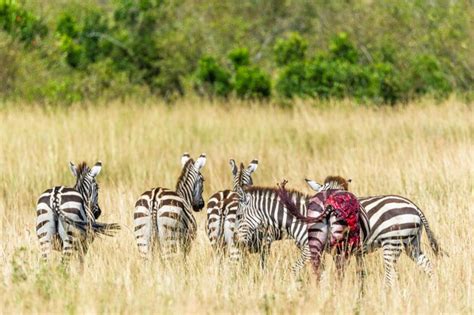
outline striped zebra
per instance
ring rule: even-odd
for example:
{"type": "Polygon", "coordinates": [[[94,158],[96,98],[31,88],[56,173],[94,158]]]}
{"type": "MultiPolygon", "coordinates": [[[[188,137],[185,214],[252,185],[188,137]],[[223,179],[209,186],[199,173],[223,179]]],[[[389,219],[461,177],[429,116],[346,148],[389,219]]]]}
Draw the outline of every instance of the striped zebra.
{"type": "Polygon", "coordinates": [[[214,250],[229,253],[231,261],[238,261],[241,256],[241,252],[234,242],[235,225],[236,215],[238,204],[238,196],[234,189],[239,186],[253,186],[252,175],[258,167],[258,160],[255,159],[250,162],[246,169],[242,162],[239,168],[234,159],[229,160],[233,177],[233,190],[228,190],[218,191],[209,198],[207,205],[206,233],[214,250]]]}
{"type": "Polygon", "coordinates": [[[39,198],[36,209],[37,211],[37,218],[36,233],[39,240],[43,260],[48,260],[51,250],[62,250],[63,258],[64,263],[68,261],[74,250],[78,250],[81,266],[84,261],[84,257],[88,250],[89,245],[97,234],[112,236],[115,231],[120,229],[119,225],[114,223],[110,224],[102,223],[96,221],[101,214],[101,210],[98,203],[98,195],[99,187],[95,177],[100,173],[102,166],[101,162],[97,162],[91,169],[84,162],[76,166],[70,161],[70,169],[72,173],[76,178],[76,183],[73,188],[62,186],[56,186],[43,192],[39,198]]]}
{"type": "Polygon", "coordinates": [[[195,161],[191,159],[188,153],[184,153],[181,159],[182,167],[182,172],[177,182],[175,191],[169,189],[160,187],[154,188],[143,193],[139,198],[135,205],[134,218],[134,231],[139,252],[142,257],[147,259],[150,252],[153,254],[153,248],[158,247],[162,258],[168,258],[181,249],[185,256],[188,252],[192,241],[196,237],[197,225],[191,210],[198,212],[204,207],[204,202],[202,198],[204,179],[200,171],[206,162],[206,154],[201,154],[199,158],[195,161]]]}
{"type": "Polygon", "coordinates": [[[270,251],[272,241],[283,239],[284,235],[281,231],[270,226],[261,225],[252,236],[252,238],[246,246],[238,246],[235,241],[237,209],[239,200],[236,191],[240,186],[250,187],[253,183],[251,176],[258,166],[258,160],[255,159],[250,162],[246,169],[242,162],[239,169],[232,158],[230,164],[233,177],[233,190],[227,190],[218,192],[209,199],[207,210],[207,214],[206,231],[212,246],[216,251],[229,252],[231,261],[235,262],[241,259],[243,252],[254,253],[260,253],[260,265],[263,270],[266,264],[266,259],[270,251]]]}
{"type": "MultiPolygon", "coordinates": [[[[276,231],[282,231],[294,240],[300,251],[300,256],[292,267],[293,272],[298,275],[308,259],[312,258],[314,271],[319,275],[319,268],[318,264],[321,253],[317,257],[310,250],[308,242],[308,235],[310,234],[321,243],[320,252],[324,249],[329,231],[329,221],[333,214],[319,218],[318,222],[309,225],[304,221],[299,219],[291,213],[280,199],[277,188],[261,187],[252,186],[244,188],[240,187],[238,189],[239,198],[237,228],[237,241],[247,247],[257,230],[262,227],[270,227],[276,231]]],[[[308,212],[308,205],[310,196],[294,190],[288,192],[288,197],[302,214],[306,216],[308,212]]]]}
{"type": "MultiPolygon", "coordinates": [[[[410,259],[414,261],[424,272],[430,276],[432,275],[432,265],[430,261],[423,253],[420,245],[423,226],[425,228],[431,248],[437,256],[443,253],[431,229],[425,216],[419,207],[407,198],[396,195],[381,195],[375,196],[358,198],[362,207],[360,213],[361,235],[361,239],[363,243],[363,254],[372,252],[379,248],[383,250],[385,277],[386,284],[391,287],[396,276],[395,269],[395,265],[404,249],[410,259]]],[[[308,185],[317,192],[337,186],[336,182],[328,182],[321,185],[314,181],[306,179],[308,185]]]]}

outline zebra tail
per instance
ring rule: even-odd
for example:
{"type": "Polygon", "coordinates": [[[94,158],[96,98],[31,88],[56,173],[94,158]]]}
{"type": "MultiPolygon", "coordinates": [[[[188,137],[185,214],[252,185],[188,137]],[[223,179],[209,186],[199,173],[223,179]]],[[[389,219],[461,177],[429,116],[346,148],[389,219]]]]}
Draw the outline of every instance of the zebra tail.
{"type": "Polygon", "coordinates": [[[280,202],[282,202],[284,206],[288,209],[290,213],[298,219],[306,223],[315,223],[319,221],[325,216],[326,216],[327,210],[329,208],[325,208],[323,212],[317,217],[311,218],[303,216],[299,211],[297,207],[291,199],[290,194],[286,191],[285,187],[286,181],[285,181],[281,184],[283,185],[278,185],[279,187],[277,191],[280,199],[280,202]]]}
{"type": "Polygon", "coordinates": [[[421,210],[418,206],[416,206],[417,210],[418,213],[421,219],[423,225],[427,234],[428,239],[431,247],[436,256],[442,256],[444,255],[449,257],[448,253],[445,250],[441,249],[440,245],[435,237],[433,232],[430,227],[428,221],[421,210]]]}
{"type": "Polygon", "coordinates": [[[121,230],[121,226],[119,224],[115,223],[109,223],[93,222],[91,225],[92,230],[94,233],[103,235],[108,236],[112,236],[116,235],[114,234],[120,230],[121,230]]]}

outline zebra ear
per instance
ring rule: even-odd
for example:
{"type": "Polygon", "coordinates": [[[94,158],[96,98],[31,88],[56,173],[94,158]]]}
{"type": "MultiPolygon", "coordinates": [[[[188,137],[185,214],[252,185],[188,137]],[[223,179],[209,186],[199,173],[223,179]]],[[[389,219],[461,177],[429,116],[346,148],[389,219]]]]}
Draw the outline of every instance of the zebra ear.
{"type": "Polygon", "coordinates": [[[319,192],[321,190],[322,186],[323,185],[319,184],[313,180],[307,179],[305,179],[306,183],[310,186],[310,188],[317,192],[319,192]]]}
{"type": "Polygon", "coordinates": [[[202,153],[196,161],[194,167],[195,165],[195,168],[198,172],[206,163],[206,154],[204,153],[202,153]]]}
{"type": "Polygon", "coordinates": [[[181,163],[183,167],[190,158],[190,157],[189,153],[185,152],[182,156],[181,159],[181,163]]]}
{"type": "Polygon", "coordinates": [[[231,169],[233,176],[237,176],[236,175],[238,171],[238,168],[234,159],[230,159],[229,163],[231,167],[231,169]]]}
{"type": "Polygon", "coordinates": [[[76,167],[72,161],[70,161],[69,166],[70,169],[72,174],[73,174],[74,177],[77,177],[77,171],[76,167]]]}
{"type": "Polygon", "coordinates": [[[259,160],[255,159],[251,161],[248,166],[247,169],[250,174],[254,172],[257,169],[258,165],[258,161],[259,160]]]}
{"type": "Polygon", "coordinates": [[[103,162],[99,161],[91,168],[90,174],[92,177],[96,177],[100,172],[102,167],[102,163],[103,162]]]}

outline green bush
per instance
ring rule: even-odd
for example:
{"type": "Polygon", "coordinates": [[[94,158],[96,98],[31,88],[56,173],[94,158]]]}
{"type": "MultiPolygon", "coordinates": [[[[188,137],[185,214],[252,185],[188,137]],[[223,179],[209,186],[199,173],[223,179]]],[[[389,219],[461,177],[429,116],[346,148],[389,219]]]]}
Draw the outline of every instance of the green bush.
{"type": "Polygon", "coordinates": [[[308,68],[308,64],[304,61],[299,62],[293,62],[288,64],[281,69],[280,74],[276,82],[275,87],[279,94],[283,96],[288,98],[293,96],[297,96],[302,97],[307,96],[311,93],[307,89],[307,84],[306,69],[308,68]]]}
{"type": "Polygon", "coordinates": [[[255,98],[259,99],[266,98],[270,97],[271,93],[271,84],[270,77],[259,68],[255,66],[242,66],[237,69],[234,80],[234,84],[236,93],[238,97],[246,99],[250,99],[255,98]]]}
{"type": "Polygon", "coordinates": [[[343,33],[339,33],[331,39],[329,46],[329,51],[333,59],[343,60],[350,63],[354,63],[358,62],[359,57],[358,52],[354,44],[350,40],[347,33],[341,32],[343,33]]]}
{"type": "Polygon", "coordinates": [[[76,0],[59,7],[50,1],[0,0],[0,78],[4,78],[0,91],[0,97],[16,97],[30,100],[67,102],[113,95],[120,97],[128,94],[155,95],[169,100],[187,94],[194,87],[201,95],[225,97],[232,94],[242,98],[269,98],[273,86],[282,97],[351,98],[363,102],[394,103],[429,94],[441,97],[453,92],[468,93],[474,84],[472,51],[470,43],[470,9],[466,2],[435,3],[385,0],[360,3],[356,6],[346,1],[326,2],[316,1],[303,3],[293,0],[278,2],[271,6],[250,0],[239,3],[212,1],[210,5],[203,6],[192,1],[132,0],[116,0],[104,5],[101,1],[93,0],[85,4],[76,0]],[[29,78],[33,70],[38,80],[29,78]],[[253,57],[245,47],[252,47],[253,57]],[[419,19],[420,14],[430,19],[419,19]]]}
{"type": "Polygon", "coordinates": [[[284,39],[279,39],[277,40],[273,50],[276,63],[279,66],[284,66],[294,62],[302,61],[305,57],[307,47],[307,43],[300,35],[296,33],[292,33],[288,38],[284,39]]]}
{"type": "Polygon", "coordinates": [[[28,45],[35,45],[38,38],[44,38],[48,32],[47,26],[38,18],[30,12],[21,7],[13,0],[2,0],[0,3],[0,29],[8,33],[28,45]]]}
{"type": "Polygon", "coordinates": [[[236,48],[231,51],[228,55],[228,56],[234,67],[234,69],[236,69],[243,66],[249,66],[250,64],[250,59],[249,52],[247,48],[236,48]]]}
{"type": "Polygon", "coordinates": [[[212,57],[207,56],[202,58],[199,62],[197,70],[195,75],[196,77],[196,89],[200,94],[204,94],[210,97],[214,95],[226,97],[232,90],[231,80],[231,76],[229,72],[218,64],[216,60],[212,57]]]}
{"type": "Polygon", "coordinates": [[[452,91],[451,85],[447,78],[447,74],[443,70],[439,61],[436,57],[429,55],[418,55],[411,62],[409,81],[412,87],[412,92],[416,95],[430,94],[441,95],[446,95],[452,91]]]}

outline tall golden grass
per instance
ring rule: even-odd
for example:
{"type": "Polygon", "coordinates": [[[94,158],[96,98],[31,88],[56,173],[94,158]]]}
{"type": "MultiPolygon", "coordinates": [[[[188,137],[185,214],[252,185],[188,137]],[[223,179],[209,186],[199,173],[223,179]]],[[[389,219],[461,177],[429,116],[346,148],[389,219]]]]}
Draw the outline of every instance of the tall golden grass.
{"type": "Polygon", "coordinates": [[[302,102],[290,109],[233,103],[217,105],[199,101],[184,101],[172,107],[161,104],[141,104],[137,102],[110,103],[94,106],[78,105],[65,109],[7,106],[0,110],[0,180],[1,254],[0,313],[158,313],[163,314],[188,313],[283,313],[298,314],[321,313],[399,313],[473,313],[473,247],[473,147],[474,131],[472,105],[452,99],[440,104],[425,101],[394,108],[372,108],[337,102],[320,110],[302,102]],[[308,266],[298,281],[288,270],[299,254],[290,240],[273,244],[267,270],[259,270],[257,256],[250,257],[247,264],[235,266],[220,262],[213,254],[204,231],[205,211],[195,214],[200,229],[186,263],[179,258],[165,265],[157,260],[147,264],[140,260],[134,241],[132,215],[134,202],[143,191],[156,186],[173,187],[180,172],[180,155],[187,150],[194,156],[206,151],[209,160],[202,172],[206,179],[204,197],[232,185],[228,158],[246,162],[258,157],[260,165],[254,176],[254,183],[272,185],[284,178],[289,180],[288,186],[310,193],[303,180],[304,176],[320,180],[330,173],[353,178],[351,190],[360,196],[391,193],[409,197],[422,208],[443,248],[449,252],[449,257],[435,258],[423,235],[423,248],[434,264],[435,274],[431,280],[404,254],[398,266],[399,279],[395,289],[388,291],[384,289],[381,251],[367,256],[367,293],[359,302],[354,260],[341,284],[335,281],[334,267],[329,256],[321,282],[317,284],[308,266]],[[77,261],[72,263],[70,271],[61,270],[58,252],[47,267],[39,262],[39,248],[35,233],[35,207],[37,198],[43,190],[58,184],[73,185],[73,179],[67,167],[69,160],[94,162],[102,159],[104,167],[97,180],[101,183],[100,201],[103,212],[102,221],[120,223],[124,228],[116,237],[95,240],[86,259],[85,271],[80,275],[77,261]]]}

